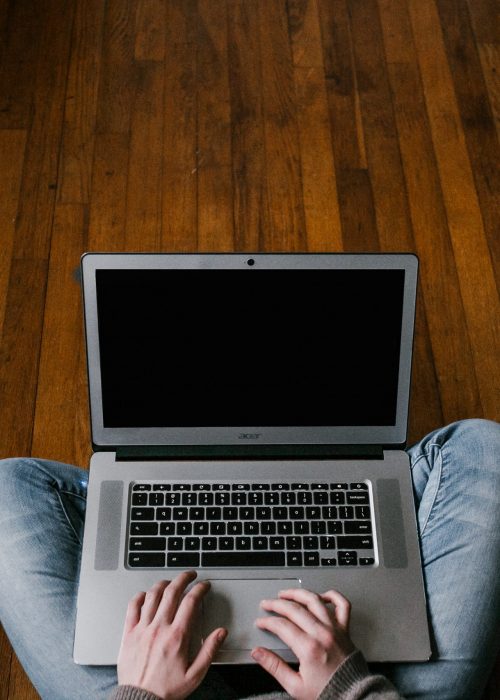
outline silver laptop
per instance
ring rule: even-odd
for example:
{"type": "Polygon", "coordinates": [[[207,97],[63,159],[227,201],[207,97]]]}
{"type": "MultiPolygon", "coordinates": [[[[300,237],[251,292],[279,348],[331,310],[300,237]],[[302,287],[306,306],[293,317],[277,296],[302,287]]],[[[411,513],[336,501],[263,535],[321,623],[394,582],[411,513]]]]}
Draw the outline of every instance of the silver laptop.
{"type": "Polygon", "coordinates": [[[289,662],[296,657],[277,637],[254,627],[261,598],[275,597],[280,589],[296,586],[322,592],[334,587],[352,601],[351,637],[370,661],[424,661],[431,653],[409,460],[405,452],[418,260],[410,254],[86,254],[82,257],[83,285],[93,449],[91,460],[73,656],[78,664],[116,664],[128,600],[136,593],[190,568],[212,584],[192,635],[195,649],[215,626],[227,626],[230,632],[216,660],[221,663],[253,663],[249,653],[256,644],[275,649],[289,662]]]}

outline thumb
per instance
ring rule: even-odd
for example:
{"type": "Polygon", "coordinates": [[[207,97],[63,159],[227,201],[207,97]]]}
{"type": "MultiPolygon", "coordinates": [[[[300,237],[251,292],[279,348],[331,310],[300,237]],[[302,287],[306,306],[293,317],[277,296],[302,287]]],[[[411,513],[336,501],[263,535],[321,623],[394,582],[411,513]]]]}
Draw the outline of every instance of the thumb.
{"type": "Polygon", "coordinates": [[[257,663],[280,683],[281,686],[292,696],[296,695],[297,687],[300,682],[299,674],[293,671],[289,666],[280,656],[269,650],[261,647],[257,647],[252,651],[251,655],[257,663]]]}
{"type": "Polygon", "coordinates": [[[216,628],[205,640],[199,652],[185,675],[192,680],[196,687],[200,684],[207,672],[220,647],[224,641],[227,635],[227,630],[224,628],[216,628]]]}

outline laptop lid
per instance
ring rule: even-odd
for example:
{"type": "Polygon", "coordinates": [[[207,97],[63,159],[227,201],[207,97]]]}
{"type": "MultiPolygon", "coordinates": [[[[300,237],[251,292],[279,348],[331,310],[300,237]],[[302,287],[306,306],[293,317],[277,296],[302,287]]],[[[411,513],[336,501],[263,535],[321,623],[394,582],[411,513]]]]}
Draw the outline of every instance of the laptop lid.
{"type": "Polygon", "coordinates": [[[418,259],[409,254],[151,254],[86,253],[82,257],[82,270],[93,449],[113,449],[122,446],[149,446],[324,445],[403,445],[406,441],[418,259]]]}

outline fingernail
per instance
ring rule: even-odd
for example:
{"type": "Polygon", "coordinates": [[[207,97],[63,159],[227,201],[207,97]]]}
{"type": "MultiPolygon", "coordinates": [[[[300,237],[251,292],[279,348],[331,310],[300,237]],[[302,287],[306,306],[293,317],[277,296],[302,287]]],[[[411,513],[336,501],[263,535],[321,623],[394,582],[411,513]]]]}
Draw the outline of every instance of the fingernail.
{"type": "Polygon", "coordinates": [[[227,632],[226,630],[222,630],[218,633],[217,638],[218,642],[222,642],[225,638],[227,636],[227,632]]]}
{"type": "Polygon", "coordinates": [[[259,659],[260,661],[263,657],[263,654],[261,650],[260,649],[256,649],[251,652],[252,659],[253,658],[258,661],[259,659]]]}

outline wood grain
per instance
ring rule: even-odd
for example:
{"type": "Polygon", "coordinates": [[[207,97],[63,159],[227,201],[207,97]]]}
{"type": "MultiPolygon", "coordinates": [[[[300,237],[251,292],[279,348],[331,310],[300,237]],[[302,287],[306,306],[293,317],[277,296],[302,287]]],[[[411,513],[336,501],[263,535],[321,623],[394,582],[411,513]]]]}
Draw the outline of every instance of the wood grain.
{"type": "MultiPolygon", "coordinates": [[[[498,379],[498,290],[500,279],[500,82],[499,4],[494,0],[113,0],[48,0],[43,3],[0,1],[0,456],[34,455],[86,466],[91,452],[79,266],[84,251],[378,251],[416,252],[420,262],[408,443],[446,422],[471,417],[500,418],[498,379]]],[[[0,628],[0,700],[33,700],[38,697],[0,628]]],[[[499,659],[484,700],[498,700],[499,659]]]]}

